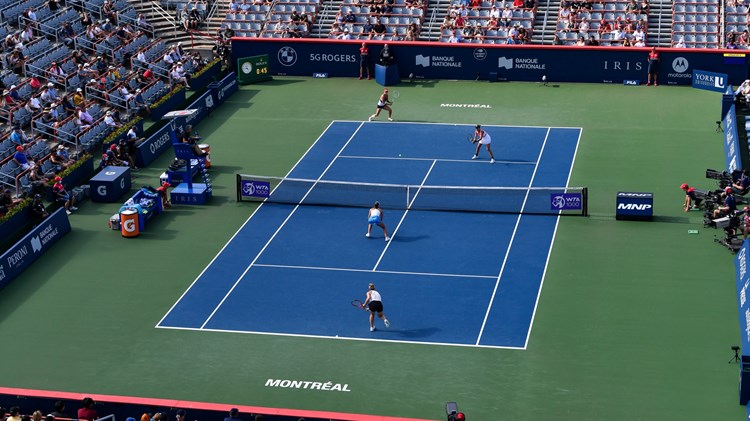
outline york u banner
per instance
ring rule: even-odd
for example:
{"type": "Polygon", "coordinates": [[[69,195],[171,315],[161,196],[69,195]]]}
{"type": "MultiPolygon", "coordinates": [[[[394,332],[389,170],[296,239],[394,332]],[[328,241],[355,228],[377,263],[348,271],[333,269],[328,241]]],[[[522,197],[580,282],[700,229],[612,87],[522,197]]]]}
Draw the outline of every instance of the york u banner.
{"type": "MultiPolygon", "coordinates": [[[[431,79],[496,80],[519,81],[541,81],[544,75],[548,82],[576,82],[621,83],[625,80],[646,80],[649,48],[558,47],[529,45],[455,44],[424,42],[399,42],[389,44],[389,48],[395,57],[401,79],[431,79]]],[[[326,73],[332,77],[358,77],[360,62],[360,41],[307,39],[233,38],[232,52],[235,59],[257,55],[268,55],[271,75],[311,76],[315,73],[326,73]]],[[[745,79],[749,69],[746,57],[734,57],[728,63],[724,54],[718,52],[694,51],[683,49],[660,49],[659,84],[688,85],[692,84],[694,68],[727,74],[730,83],[738,84],[745,79]]],[[[374,67],[385,43],[381,41],[368,41],[370,68],[374,67]]]]}

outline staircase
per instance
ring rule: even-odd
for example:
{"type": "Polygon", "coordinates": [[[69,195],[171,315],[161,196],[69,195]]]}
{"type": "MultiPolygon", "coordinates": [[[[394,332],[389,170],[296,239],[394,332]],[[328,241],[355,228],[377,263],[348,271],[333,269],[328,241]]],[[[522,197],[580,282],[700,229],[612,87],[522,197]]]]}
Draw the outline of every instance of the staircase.
{"type": "Polygon", "coordinates": [[[441,31],[440,27],[450,8],[451,0],[431,0],[425,13],[420,34],[420,41],[440,41],[441,31]]]}
{"type": "Polygon", "coordinates": [[[220,27],[228,11],[228,2],[220,0],[214,0],[212,8],[207,10],[208,17],[197,33],[189,33],[183,30],[177,17],[177,10],[167,10],[157,1],[128,0],[138,13],[144,14],[148,23],[153,25],[155,36],[161,38],[171,45],[181,41],[186,49],[211,51],[214,45],[214,40],[207,35],[213,36],[220,27]]]}
{"type": "Polygon", "coordinates": [[[331,1],[323,2],[323,7],[319,11],[316,17],[314,26],[311,32],[310,36],[314,38],[327,38],[331,30],[336,15],[341,8],[342,0],[335,0],[331,1]]]}
{"type": "Polygon", "coordinates": [[[560,1],[552,0],[540,0],[534,22],[531,44],[540,44],[551,45],[555,37],[560,6],[560,1]]]}
{"type": "Polygon", "coordinates": [[[673,18],[672,9],[672,4],[671,0],[651,0],[649,18],[647,40],[647,46],[664,47],[671,47],[671,38],[673,18]]]}

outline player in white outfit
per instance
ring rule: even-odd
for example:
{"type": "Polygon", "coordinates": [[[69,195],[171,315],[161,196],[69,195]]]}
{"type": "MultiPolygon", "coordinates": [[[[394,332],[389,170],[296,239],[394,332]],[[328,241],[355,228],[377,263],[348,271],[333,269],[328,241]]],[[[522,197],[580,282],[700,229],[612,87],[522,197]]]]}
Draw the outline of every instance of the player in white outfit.
{"type": "Polygon", "coordinates": [[[494,163],[495,159],[490,146],[492,141],[490,136],[487,132],[482,129],[480,125],[476,125],[475,130],[474,137],[472,141],[474,143],[478,143],[476,149],[475,153],[472,159],[477,159],[480,150],[482,145],[485,145],[491,159],[490,163],[494,163]]]}
{"type": "Polygon", "coordinates": [[[364,302],[363,306],[369,309],[369,313],[370,332],[375,331],[374,322],[375,313],[377,312],[378,317],[383,320],[386,327],[389,328],[390,324],[389,320],[384,316],[383,309],[382,299],[379,292],[375,290],[375,285],[370,282],[365,302],[364,302]]]}

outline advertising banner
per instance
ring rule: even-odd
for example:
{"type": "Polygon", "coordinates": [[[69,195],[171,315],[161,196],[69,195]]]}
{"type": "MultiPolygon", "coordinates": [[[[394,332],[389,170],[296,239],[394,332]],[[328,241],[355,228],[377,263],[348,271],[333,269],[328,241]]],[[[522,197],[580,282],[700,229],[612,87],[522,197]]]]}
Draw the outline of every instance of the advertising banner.
{"type": "MultiPolygon", "coordinates": [[[[496,74],[499,81],[541,81],[544,75],[548,82],[573,82],[622,83],[626,80],[646,80],[649,48],[566,47],[477,44],[454,44],[423,42],[390,43],[389,48],[395,57],[401,79],[439,79],[488,80],[496,74]]],[[[356,77],[360,73],[359,41],[294,39],[233,38],[232,50],[234,59],[251,56],[268,55],[270,74],[277,75],[309,76],[315,73],[326,73],[332,77],[356,77]]],[[[721,51],[692,51],[684,49],[667,49],[660,51],[659,84],[692,84],[694,68],[727,74],[729,83],[741,83],[748,73],[748,64],[744,62],[728,65],[721,51]]],[[[368,44],[372,70],[385,43],[372,41],[368,44]]]]}
{"type": "Polygon", "coordinates": [[[61,207],[49,216],[19,241],[3,254],[0,258],[0,289],[5,287],[51,247],[54,243],[71,230],[70,224],[65,209],[61,207]]]}

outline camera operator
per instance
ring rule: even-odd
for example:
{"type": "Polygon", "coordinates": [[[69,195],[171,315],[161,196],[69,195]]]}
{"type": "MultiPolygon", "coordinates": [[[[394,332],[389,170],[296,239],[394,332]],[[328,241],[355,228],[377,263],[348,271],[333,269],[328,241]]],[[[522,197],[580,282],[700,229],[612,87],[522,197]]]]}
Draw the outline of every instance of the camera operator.
{"type": "Polygon", "coordinates": [[[747,170],[742,170],[741,176],[739,177],[737,181],[732,184],[733,191],[734,191],[738,194],[742,195],[746,194],[750,185],[750,176],[747,170]]]}
{"type": "Polygon", "coordinates": [[[380,54],[379,59],[381,65],[387,66],[391,65],[395,63],[395,57],[393,53],[389,48],[389,44],[385,44],[380,54]]]}
{"type": "Polygon", "coordinates": [[[733,195],[731,187],[727,187],[722,195],[723,201],[723,206],[719,206],[714,210],[713,217],[715,219],[726,216],[733,216],[736,210],[736,200],[733,195]]]}
{"type": "Polygon", "coordinates": [[[680,187],[685,193],[685,198],[683,207],[685,212],[689,211],[691,209],[698,209],[703,199],[697,197],[696,190],[695,188],[691,187],[686,183],[683,183],[680,187]]]}

